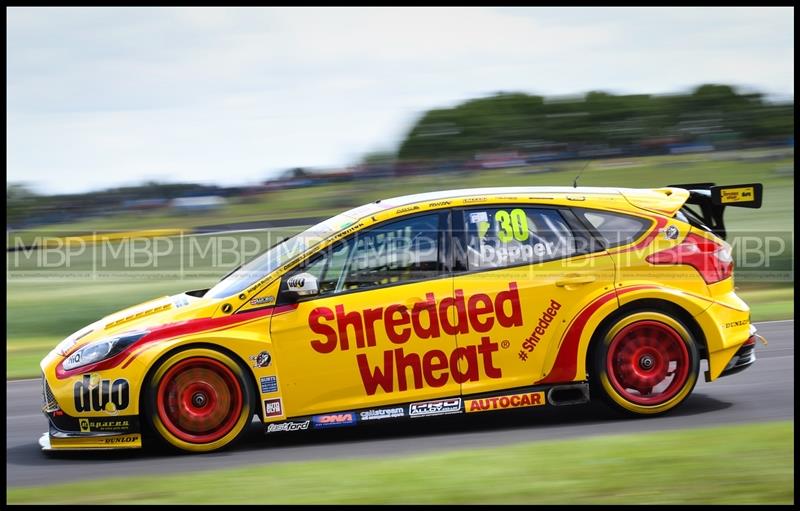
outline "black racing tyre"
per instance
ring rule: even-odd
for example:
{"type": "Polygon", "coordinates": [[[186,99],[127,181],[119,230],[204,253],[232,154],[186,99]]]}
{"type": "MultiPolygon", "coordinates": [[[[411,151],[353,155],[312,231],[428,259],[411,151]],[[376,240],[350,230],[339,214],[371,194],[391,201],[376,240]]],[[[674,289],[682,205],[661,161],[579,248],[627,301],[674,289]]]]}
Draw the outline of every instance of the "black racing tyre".
{"type": "Polygon", "coordinates": [[[181,450],[192,452],[210,452],[232,445],[246,430],[255,412],[255,396],[244,368],[225,354],[209,348],[197,347],[171,353],[156,367],[144,388],[144,419],[154,435],[168,445],[181,450]]]}
{"type": "Polygon", "coordinates": [[[592,391],[594,395],[600,394],[612,407],[632,415],[658,415],[674,408],[686,399],[693,389],[698,379],[700,358],[696,341],[690,330],[680,320],[664,312],[652,310],[637,310],[616,319],[604,330],[596,341],[590,362],[592,391]]]}

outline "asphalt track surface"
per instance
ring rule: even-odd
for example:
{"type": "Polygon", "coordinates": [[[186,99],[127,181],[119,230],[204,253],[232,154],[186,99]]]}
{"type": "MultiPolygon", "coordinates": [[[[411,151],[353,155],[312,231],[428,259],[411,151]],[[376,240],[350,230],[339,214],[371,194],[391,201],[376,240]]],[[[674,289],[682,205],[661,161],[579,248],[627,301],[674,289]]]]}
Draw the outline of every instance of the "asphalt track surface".
{"type": "Polygon", "coordinates": [[[41,384],[39,380],[7,381],[7,486],[26,486],[119,476],[164,474],[289,461],[373,457],[377,458],[479,447],[488,447],[530,441],[640,432],[780,420],[794,420],[794,361],[793,320],[757,323],[758,330],[769,342],[768,347],[758,343],[756,363],[743,372],[708,383],[700,379],[691,396],[677,409],[661,417],[637,419],[623,418],[599,403],[443,417],[361,427],[264,435],[262,427],[256,420],[236,448],[217,453],[190,455],[158,452],[154,450],[55,453],[47,455],[40,450],[38,439],[47,429],[47,420],[41,412],[41,384]]]}

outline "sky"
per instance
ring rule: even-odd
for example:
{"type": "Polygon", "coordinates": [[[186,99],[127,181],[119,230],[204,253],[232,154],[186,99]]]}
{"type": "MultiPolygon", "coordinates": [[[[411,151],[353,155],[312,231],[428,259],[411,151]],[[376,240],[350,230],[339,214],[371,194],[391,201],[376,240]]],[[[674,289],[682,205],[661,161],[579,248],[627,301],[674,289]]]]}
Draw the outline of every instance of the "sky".
{"type": "Polygon", "coordinates": [[[354,8],[82,7],[7,8],[7,182],[26,183],[40,193],[70,193],[136,184],[149,180],[234,185],[256,184],[290,167],[342,168],[354,164],[369,152],[395,149],[414,123],[427,109],[453,106],[465,100],[507,90],[542,95],[570,95],[599,90],[616,93],[683,93],[702,83],[724,83],[763,93],[773,100],[794,100],[794,8],[674,8],[574,7],[354,8]]]}

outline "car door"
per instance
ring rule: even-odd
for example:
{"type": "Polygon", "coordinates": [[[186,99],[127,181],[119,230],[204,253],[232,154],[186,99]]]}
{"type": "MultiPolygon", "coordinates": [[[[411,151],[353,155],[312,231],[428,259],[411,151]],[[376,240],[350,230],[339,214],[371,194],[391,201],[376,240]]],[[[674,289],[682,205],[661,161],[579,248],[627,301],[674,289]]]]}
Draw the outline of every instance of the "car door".
{"type": "Polygon", "coordinates": [[[455,334],[443,332],[436,314],[436,305],[452,295],[452,279],[443,272],[443,254],[448,212],[433,212],[406,217],[366,228],[314,255],[304,264],[283,276],[276,311],[271,320],[271,335],[281,369],[284,413],[289,417],[458,395],[460,388],[448,372],[450,357],[455,349],[455,334]],[[319,295],[299,298],[287,289],[287,281],[300,274],[312,275],[318,282],[319,295]]]}
{"type": "Polygon", "coordinates": [[[490,354],[494,370],[492,374],[484,372],[462,384],[462,393],[469,394],[531,385],[545,377],[550,370],[566,327],[591,296],[613,291],[614,267],[612,259],[584,233],[570,209],[537,205],[511,204],[466,208],[454,213],[453,224],[456,232],[454,248],[458,270],[454,278],[454,291],[456,298],[463,294],[473,328],[456,335],[459,348],[475,346],[490,354]]]}

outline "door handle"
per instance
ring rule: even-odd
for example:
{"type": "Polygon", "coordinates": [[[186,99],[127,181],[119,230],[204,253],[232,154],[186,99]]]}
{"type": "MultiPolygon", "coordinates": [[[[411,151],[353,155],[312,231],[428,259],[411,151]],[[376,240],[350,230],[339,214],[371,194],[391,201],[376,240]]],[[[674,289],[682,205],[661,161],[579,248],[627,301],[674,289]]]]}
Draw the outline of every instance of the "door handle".
{"type": "Polygon", "coordinates": [[[561,279],[556,281],[555,284],[556,286],[561,287],[572,285],[587,284],[595,281],[597,276],[591,275],[568,274],[561,279]]]}

